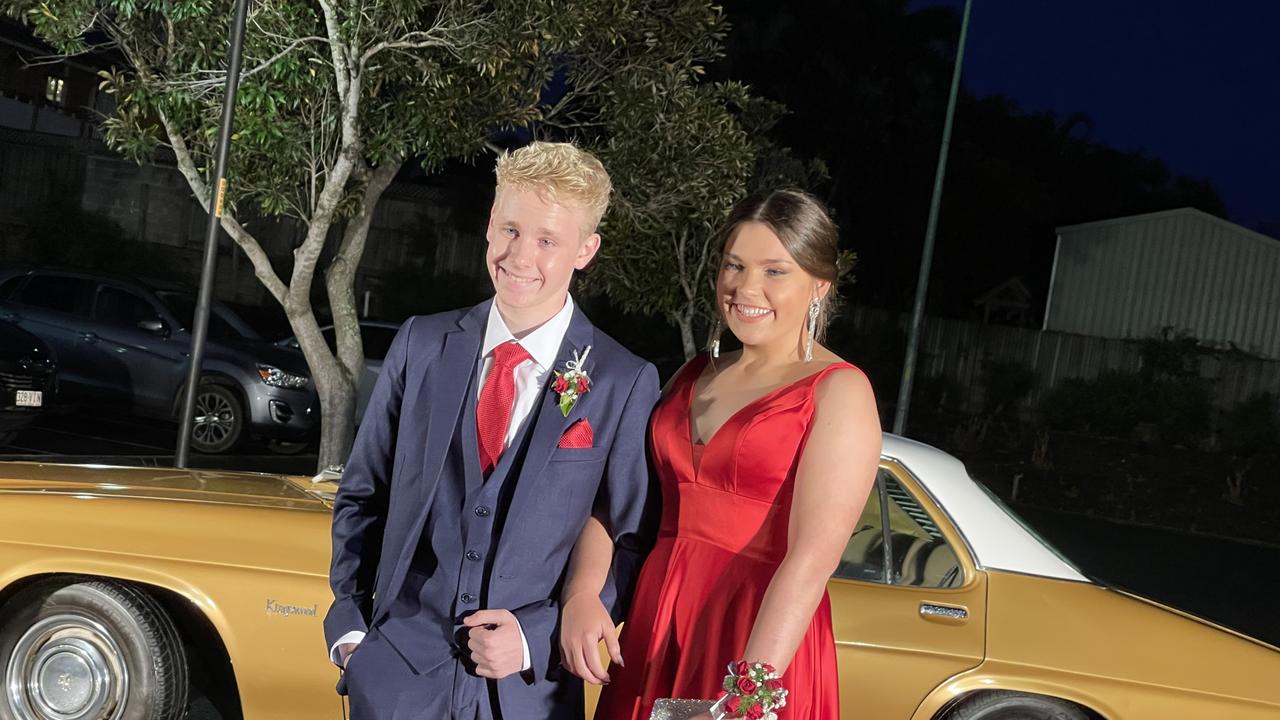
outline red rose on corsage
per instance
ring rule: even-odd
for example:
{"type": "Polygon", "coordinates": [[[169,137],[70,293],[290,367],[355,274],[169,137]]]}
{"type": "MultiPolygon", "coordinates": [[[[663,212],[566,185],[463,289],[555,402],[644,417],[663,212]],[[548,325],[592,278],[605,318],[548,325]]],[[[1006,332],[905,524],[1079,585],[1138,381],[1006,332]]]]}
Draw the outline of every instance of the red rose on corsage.
{"type": "Polygon", "coordinates": [[[724,678],[722,689],[728,693],[727,697],[722,696],[722,708],[728,713],[723,717],[742,718],[749,720],[778,720],[776,711],[786,706],[787,692],[780,683],[781,678],[773,667],[767,663],[738,661],[728,664],[729,674],[724,678]]]}
{"type": "Polygon", "coordinates": [[[566,362],[566,369],[562,371],[556,371],[553,387],[558,396],[558,405],[563,415],[567,417],[580,397],[590,389],[591,381],[584,368],[585,362],[591,350],[591,346],[587,346],[580,356],[575,349],[574,354],[574,359],[566,362]]]}

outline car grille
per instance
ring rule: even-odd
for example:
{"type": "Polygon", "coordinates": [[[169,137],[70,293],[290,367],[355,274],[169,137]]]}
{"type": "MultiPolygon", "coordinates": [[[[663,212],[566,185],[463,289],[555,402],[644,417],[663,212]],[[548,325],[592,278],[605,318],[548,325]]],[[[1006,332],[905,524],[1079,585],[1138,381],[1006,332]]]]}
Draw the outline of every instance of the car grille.
{"type": "Polygon", "coordinates": [[[48,373],[33,374],[0,372],[0,386],[9,391],[24,390],[41,390],[45,387],[48,377],[48,373]]]}

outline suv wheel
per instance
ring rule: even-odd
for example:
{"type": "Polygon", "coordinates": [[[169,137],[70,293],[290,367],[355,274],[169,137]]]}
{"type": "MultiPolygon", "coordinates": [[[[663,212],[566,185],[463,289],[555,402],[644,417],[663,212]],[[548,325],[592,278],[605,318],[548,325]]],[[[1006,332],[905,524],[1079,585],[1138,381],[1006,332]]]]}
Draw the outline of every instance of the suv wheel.
{"type": "Polygon", "coordinates": [[[214,384],[201,384],[197,393],[191,439],[192,447],[203,453],[214,454],[228,452],[238,444],[243,433],[245,421],[243,404],[235,392],[228,387],[214,384]]]}
{"type": "Polygon", "coordinates": [[[66,718],[126,718],[142,720],[174,720],[185,715],[188,695],[188,669],[183,646],[175,626],[154,598],[131,586],[114,582],[61,578],[37,583],[18,592],[0,612],[0,669],[5,681],[0,703],[0,716],[25,720],[62,720],[66,718]]]}

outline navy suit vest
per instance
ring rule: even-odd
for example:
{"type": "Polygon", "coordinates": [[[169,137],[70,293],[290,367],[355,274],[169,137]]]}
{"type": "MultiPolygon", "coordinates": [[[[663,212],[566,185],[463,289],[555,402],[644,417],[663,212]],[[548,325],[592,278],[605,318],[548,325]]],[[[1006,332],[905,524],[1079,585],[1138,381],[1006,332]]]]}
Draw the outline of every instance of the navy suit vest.
{"type": "Polygon", "coordinates": [[[449,661],[464,661],[466,637],[461,621],[467,613],[486,607],[489,579],[493,558],[522,461],[537,413],[531,413],[487,480],[481,475],[476,437],[476,382],[474,372],[458,420],[424,528],[411,560],[401,590],[389,606],[386,619],[379,625],[380,632],[420,674],[449,661]]]}

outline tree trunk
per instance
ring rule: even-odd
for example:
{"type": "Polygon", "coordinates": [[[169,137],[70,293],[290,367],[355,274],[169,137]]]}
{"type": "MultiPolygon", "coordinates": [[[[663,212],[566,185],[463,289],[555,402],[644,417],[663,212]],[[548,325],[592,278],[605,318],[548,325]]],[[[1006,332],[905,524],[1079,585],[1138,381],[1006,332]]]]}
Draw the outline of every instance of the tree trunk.
{"type": "Polygon", "coordinates": [[[341,369],[338,362],[331,362],[333,374],[322,383],[317,380],[317,388],[320,396],[321,410],[321,433],[320,446],[317,458],[317,472],[331,465],[344,465],[348,458],[354,438],[355,426],[356,386],[341,369]]]}
{"type": "Polygon", "coordinates": [[[377,203],[395,176],[401,162],[389,161],[364,174],[365,186],[359,213],[347,223],[339,249],[325,274],[325,282],[335,329],[336,358],[334,363],[341,381],[335,385],[328,402],[321,395],[322,415],[322,432],[318,463],[318,470],[333,464],[345,464],[354,442],[355,426],[355,397],[364,369],[364,356],[354,285],[356,271],[362,257],[377,203]]]}
{"type": "Polygon", "coordinates": [[[680,330],[685,361],[692,359],[697,352],[697,345],[694,336],[694,332],[693,323],[694,315],[692,306],[689,306],[676,317],[676,322],[680,330]]]}

